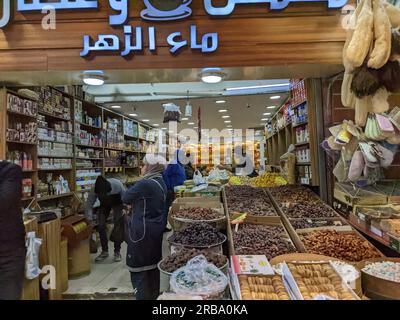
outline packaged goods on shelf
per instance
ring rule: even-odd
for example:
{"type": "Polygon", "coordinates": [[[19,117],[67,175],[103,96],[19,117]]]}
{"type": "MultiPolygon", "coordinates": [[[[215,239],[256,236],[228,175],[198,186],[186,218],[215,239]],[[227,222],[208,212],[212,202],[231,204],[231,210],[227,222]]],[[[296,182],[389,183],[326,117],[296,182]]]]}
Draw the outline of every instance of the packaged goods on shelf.
{"type": "Polygon", "coordinates": [[[38,168],[42,170],[45,169],[72,169],[72,160],[70,159],[47,158],[39,158],[38,168]]]}
{"type": "Polygon", "coordinates": [[[6,139],[9,141],[17,142],[36,143],[37,141],[37,126],[36,122],[30,122],[26,124],[23,124],[19,122],[14,122],[16,123],[11,123],[7,129],[6,135],[6,139]]]}
{"type": "Polygon", "coordinates": [[[127,155],[126,158],[126,166],[129,167],[139,167],[139,160],[137,156],[133,155],[127,155]]]}
{"type": "Polygon", "coordinates": [[[6,160],[10,162],[20,166],[24,171],[31,170],[33,170],[33,163],[32,156],[30,153],[19,151],[15,150],[17,151],[8,151],[6,155],[6,160]]]}
{"type": "Polygon", "coordinates": [[[122,152],[118,151],[110,150],[105,150],[104,163],[105,167],[118,167],[122,165],[121,162],[121,158],[122,152]]]}
{"type": "Polygon", "coordinates": [[[227,186],[225,189],[227,200],[228,210],[229,214],[238,213],[247,213],[254,216],[277,216],[278,214],[275,209],[264,189],[260,188],[254,188],[250,186],[227,186]]]}
{"type": "Polygon", "coordinates": [[[140,149],[139,145],[139,141],[126,140],[125,143],[125,150],[132,151],[139,151],[140,149]]]}
{"type": "Polygon", "coordinates": [[[53,129],[53,130],[67,133],[71,133],[73,128],[72,123],[73,122],[67,121],[54,121],[50,122],[46,121],[46,117],[43,115],[38,115],[38,126],[39,128],[50,129],[48,130],[53,129]]]}
{"type": "Polygon", "coordinates": [[[38,195],[39,197],[43,197],[57,195],[61,195],[65,194],[70,193],[70,190],[68,180],[67,180],[61,175],[54,175],[50,174],[48,175],[47,176],[46,181],[40,180],[38,186],[38,195]]]}
{"type": "Polygon", "coordinates": [[[22,180],[22,197],[25,198],[31,197],[33,194],[33,183],[32,179],[28,178],[22,180]]]}
{"type": "Polygon", "coordinates": [[[30,116],[36,116],[37,114],[37,107],[38,109],[37,102],[35,102],[30,100],[24,99],[21,98],[12,94],[7,94],[7,110],[9,110],[13,112],[22,114],[30,116]]]}
{"type": "Polygon", "coordinates": [[[107,130],[106,133],[106,147],[110,148],[123,149],[124,147],[124,137],[120,134],[122,133],[111,130],[107,130]]]}
{"type": "Polygon", "coordinates": [[[137,123],[133,122],[132,120],[124,119],[124,134],[130,137],[138,137],[138,127],[137,123]]]}
{"type": "Polygon", "coordinates": [[[80,106],[80,109],[76,110],[75,111],[75,120],[80,123],[88,125],[93,127],[100,128],[101,128],[101,117],[100,115],[90,116],[86,110],[82,110],[80,106]]]}
{"type": "Polygon", "coordinates": [[[76,143],[81,145],[97,147],[102,147],[103,145],[103,138],[102,134],[93,134],[81,129],[79,124],[77,124],[75,131],[76,143]]]}
{"type": "Polygon", "coordinates": [[[147,129],[144,126],[140,125],[138,126],[139,132],[139,138],[145,140],[146,138],[147,133],[147,129]]]}
{"type": "Polygon", "coordinates": [[[292,121],[292,125],[295,126],[296,126],[307,123],[308,119],[308,106],[306,102],[304,102],[304,103],[293,109],[292,121]]]}
{"type": "Polygon", "coordinates": [[[300,147],[295,151],[296,159],[297,163],[310,163],[311,161],[311,157],[310,148],[308,147],[300,147]]]}
{"type": "Polygon", "coordinates": [[[72,157],[73,155],[73,146],[72,144],[68,144],[53,142],[43,141],[39,141],[38,148],[38,156],[43,156],[72,157]]]}
{"type": "Polygon", "coordinates": [[[51,130],[53,129],[38,128],[38,139],[42,141],[50,141],[64,143],[72,143],[72,134],[51,130]]]}
{"type": "Polygon", "coordinates": [[[71,120],[71,100],[63,95],[62,93],[58,91],[48,87],[42,87],[40,93],[42,102],[39,106],[39,110],[46,113],[62,118],[66,120],[71,120]]]}
{"type": "Polygon", "coordinates": [[[76,162],[76,166],[77,170],[79,168],[95,168],[96,166],[97,165],[93,162],[89,160],[77,159],[76,162]]]}
{"type": "Polygon", "coordinates": [[[81,191],[89,191],[94,187],[97,177],[101,175],[102,173],[101,169],[85,170],[81,170],[77,169],[76,180],[76,191],[80,192],[81,191]]]}
{"type": "Polygon", "coordinates": [[[296,144],[304,143],[309,142],[309,134],[308,125],[304,125],[306,126],[303,126],[295,128],[296,134],[296,144]]]}
{"type": "Polygon", "coordinates": [[[103,151],[98,149],[94,149],[86,148],[76,147],[76,151],[75,156],[78,158],[99,159],[103,157],[103,151]]]}

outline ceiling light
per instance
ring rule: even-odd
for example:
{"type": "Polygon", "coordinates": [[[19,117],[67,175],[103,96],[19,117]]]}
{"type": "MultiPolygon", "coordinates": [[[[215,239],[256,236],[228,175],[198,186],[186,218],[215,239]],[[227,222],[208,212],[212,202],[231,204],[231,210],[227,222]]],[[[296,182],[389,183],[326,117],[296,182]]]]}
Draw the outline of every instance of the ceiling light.
{"type": "Polygon", "coordinates": [[[270,88],[287,86],[288,87],[289,87],[289,83],[283,83],[279,84],[271,84],[267,85],[249,86],[241,87],[227,88],[226,91],[234,91],[258,89],[270,88]]]}
{"type": "Polygon", "coordinates": [[[232,122],[229,120],[226,121],[224,121],[224,123],[228,123],[227,124],[232,122]]]}
{"type": "Polygon", "coordinates": [[[159,124],[153,124],[154,127],[159,127],[159,124]]]}
{"type": "Polygon", "coordinates": [[[218,100],[217,99],[216,104],[224,104],[227,102],[224,100],[218,100]]]}
{"type": "Polygon", "coordinates": [[[276,96],[271,96],[270,99],[273,100],[277,100],[281,98],[282,97],[278,95],[276,96]]]}
{"type": "Polygon", "coordinates": [[[104,84],[106,78],[103,72],[104,71],[93,70],[91,71],[85,71],[82,75],[81,73],[81,77],[83,81],[86,85],[99,86],[104,84]]]}
{"type": "Polygon", "coordinates": [[[183,118],[180,120],[184,121],[188,121],[190,119],[188,118],[183,118]]]}
{"type": "Polygon", "coordinates": [[[223,80],[226,75],[222,70],[221,68],[205,68],[201,71],[200,75],[201,79],[204,83],[213,84],[219,83],[223,80]]]}
{"type": "Polygon", "coordinates": [[[190,122],[190,123],[187,124],[189,125],[195,125],[195,123],[194,122],[190,122]]]}
{"type": "Polygon", "coordinates": [[[232,125],[227,125],[228,128],[232,128],[232,125]]]}
{"type": "Polygon", "coordinates": [[[162,130],[166,130],[168,129],[164,127],[162,128],[160,129],[162,130]]]}
{"type": "Polygon", "coordinates": [[[148,119],[144,119],[141,121],[146,122],[150,122],[150,120],[148,119]]]}
{"type": "Polygon", "coordinates": [[[265,113],[262,115],[266,116],[270,116],[272,114],[270,113],[265,113]]]}
{"type": "Polygon", "coordinates": [[[227,119],[231,117],[228,115],[222,117],[223,119],[227,119]]]}
{"type": "Polygon", "coordinates": [[[193,129],[198,129],[198,127],[193,127],[193,129]]]}
{"type": "Polygon", "coordinates": [[[268,118],[265,118],[261,119],[261,121],[268,121],[270,119],[268,118]]]}
{"type": "Polygon", "coordinates": [[[267,109],[275,109],[277,107],[275,106],[268,106],[267,109]]]}
{"type": "Polygon", "coordinates": [[[228,111],[226,109],[222,109],[218,111],[220,112],[218,113],[224,113],[228,111]]]}
{"type": "Polygon", "coordinates": [[[131,113],[131,114],[128,115],[132,117],[136,117],[139,115],[135,113],[131,113]]]}
{"type": "Polygon", "coordinates": [[[121,109],[122,107],[118,105],[115,105],[111,106],[111,109],[121,109]]]}

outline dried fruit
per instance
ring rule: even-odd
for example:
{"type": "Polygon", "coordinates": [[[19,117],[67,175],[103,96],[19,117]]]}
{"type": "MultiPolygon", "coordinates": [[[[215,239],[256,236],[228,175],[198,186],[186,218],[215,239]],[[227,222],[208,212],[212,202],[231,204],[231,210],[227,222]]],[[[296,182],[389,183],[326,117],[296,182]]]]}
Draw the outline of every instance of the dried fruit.
{"type": "Polygon", "coordinates": [[[169,242],[179,244],[186,246],[199,247],[212,246],[222,242],[227,238],[215,228],[210,225],[206,223],[193,223],[186,228],[180,231],[176,232],[170,237],[168,239],[169,242]]]}

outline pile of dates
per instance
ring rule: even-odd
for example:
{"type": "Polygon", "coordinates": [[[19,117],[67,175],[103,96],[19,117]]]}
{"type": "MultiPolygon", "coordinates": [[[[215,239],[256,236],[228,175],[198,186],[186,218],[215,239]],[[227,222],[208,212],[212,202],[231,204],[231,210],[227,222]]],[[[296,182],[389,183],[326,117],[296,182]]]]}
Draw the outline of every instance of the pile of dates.
{"type": "Polygon", "coordinates": [[[275,209],[270,201],[268,196],[263,188],[254,188],[250,186],[230,186],[225,188],[229,213],[231,214],[235,212],[240,213],[247,213],[254,216],[276,216],[278,215],[275,209]]]}
{"type": "Polygon", "coordinates": [[[238,232],[233,232],[233,241],[236,255],[266,255],[269,260],[279,255],[296,252],[295,248],[289,240],[285,238],[285,229],[281,226],[273,226],[249,224],[240,225],[238,232]]]}
{"type": "Polygon", "coordinates": [[[322,203],[317,204],[313,203],[303,202],[299,203],[293,204],[288,207],[283,208],[284,211],[289,218],[310,218],[308,219],[316,218],[320,218],[337,217],[338,215],[333,209],[326,205],[322,203]]]}
{"type": "Polygon", "coordinates": [[[188,227],[180,231],[176,232],[170,237],[168,239],[169,242],[191,247],[206,247],[216,245],[226,240],[226,237],[215,228],[210,225],[206,223],[195,223],[188,225],[188,227]]]}
{"type": "Polygon", "coordinates": [[[192,208],[187,208],[181,209],[174,214],[174,217],[187,219],[194,220],[212,220],[221,218],[224,216],[221,213],[216,210],[210,208],[190,207],[192,208]]]}
{"type": "Polygon", "coordinates": [[[277,203],[283,206],[286,203],[310,202],[309,203],[321,202],[317,195],[310,190],[302,186],[283,186],[269,189],[272,195],[276,199],[277,203]]]}
{"type": "Polygon", "coordinates": [[[217,267],[220,268],[224,267],[227,263],[227,258],[223,255],[216,253],[203,250],[193,249],[183,249],[169,256],[162,261],[160,265],[161,269],[167,272],[172,273],[178,269],[184,266],[193,258],[200,255],[204,255],[207,259],[208,262],[213,264],[217,267]]]}
{"type": "Polygon", "coordinates": [[[321,227],[338,226],[342,226],[343,224],[341,221],[337,220],[321,220],[301,219],[291,219],[290,222],[294,229],[297,230],[302,229],[317,228],[321,227]]]}

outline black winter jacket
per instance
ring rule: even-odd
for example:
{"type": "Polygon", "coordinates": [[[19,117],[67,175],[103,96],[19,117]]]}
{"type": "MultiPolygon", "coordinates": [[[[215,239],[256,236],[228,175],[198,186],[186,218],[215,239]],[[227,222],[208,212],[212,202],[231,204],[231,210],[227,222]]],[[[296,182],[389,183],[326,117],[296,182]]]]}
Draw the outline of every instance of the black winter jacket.
{"type": "Polygon", "coordinates": [[[166,208],[166,200],[167,188],[161,176],[153,179],[145,179],[138,182],[132,187],[128,189],[122,198],[123,202],[132,205],[132,215],[129,219],[129,224],[127,232],[127,241],[128,245],[127,258],[127,264],[131,272],[140,272],[157,268],[157,264],[162,258],[162,244],[164,231],[167,223],[166,208]]]}
{"type": "Polygon", "coordinates": [[[25,247],[25,230],[22,215],[21,199],[22,193],[22,169],[18,166],[5,161],[0,161],[0,255],[11,253],[18,249],[25,247]]]}

